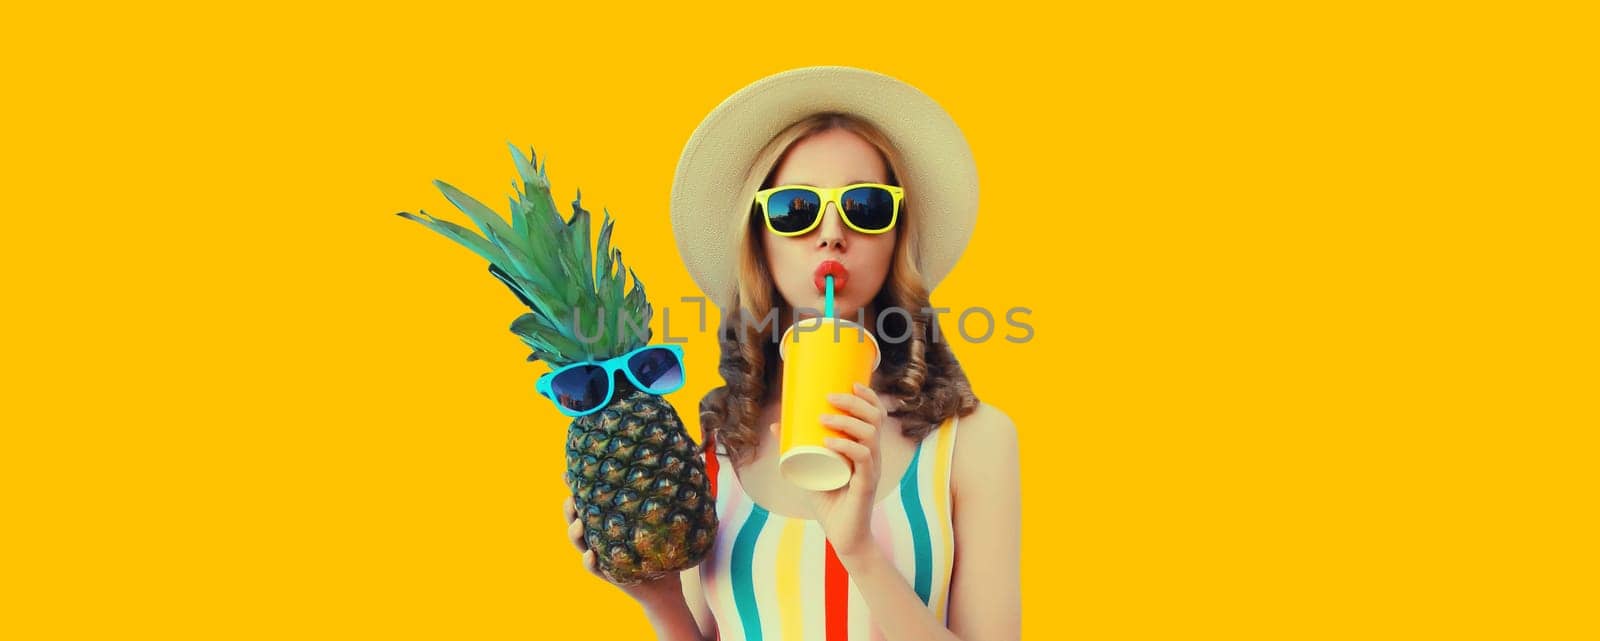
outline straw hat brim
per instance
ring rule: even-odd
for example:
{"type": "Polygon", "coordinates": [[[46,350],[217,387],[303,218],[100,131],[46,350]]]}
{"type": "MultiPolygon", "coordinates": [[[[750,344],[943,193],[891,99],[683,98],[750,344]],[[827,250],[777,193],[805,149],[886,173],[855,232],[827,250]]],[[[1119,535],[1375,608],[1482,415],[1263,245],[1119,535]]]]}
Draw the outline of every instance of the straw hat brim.
{"type": "Polygon", "coordinates": [[[759,150],[785,127],[818,112],[846,112],[868,121],[885,134],[904,159],[898,183],[905,189],[908,215],[917,217],[919,269],[929,292],[950,273],[969,241],[977,219],[978,179],[973,155],[965,137],[950,115],[928,95],[904,82],[880,73],[846,66],[816,66],[789,70],[757,80],[726,98],[704,118],[686,143],[677,166],[670,203],[673,230],[681,258],[699,288],[713,304],[725,309],[733,300],[737,285],[739,228],[746,223],[755,186],[745,187],[747,176],[759,150]]]}

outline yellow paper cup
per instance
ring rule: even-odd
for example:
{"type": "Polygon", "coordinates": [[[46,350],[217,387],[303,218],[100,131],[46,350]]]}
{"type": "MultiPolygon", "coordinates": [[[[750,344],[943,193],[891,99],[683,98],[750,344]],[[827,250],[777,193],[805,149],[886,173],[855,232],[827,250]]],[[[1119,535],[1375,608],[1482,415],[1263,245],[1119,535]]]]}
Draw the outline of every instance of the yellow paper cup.
{"type": "Polygon", "coordinates": [[[835,490],[849,482],[853,469],[849,459],[825,446],[824,439],[829,437],[850,438],[844,434],[820,423],[823,414],[848,415],[827,401],[829,393],[853,394],[853,383],[869,384],[881,357],[880,348],[872,334],[853,321],[823,317],[812,317],[798,321],[786,330],[780,340],[780,356],[783,360],[782,401],[780,424],[780,470],[784,477],[801,488],[816,491],[835,490]]]}

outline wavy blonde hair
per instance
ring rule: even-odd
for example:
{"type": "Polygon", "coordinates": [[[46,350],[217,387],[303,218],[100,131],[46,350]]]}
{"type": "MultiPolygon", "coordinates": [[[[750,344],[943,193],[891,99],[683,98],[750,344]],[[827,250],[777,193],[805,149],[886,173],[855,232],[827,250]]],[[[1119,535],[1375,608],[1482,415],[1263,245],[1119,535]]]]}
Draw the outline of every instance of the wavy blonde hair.
{"type": "MultiPolygon", "coordinates": [[[[881,322],[886,336],[907,337],[899,342],[879,341],[883,356],[872,380],[872,388],[895,394],[905,402],[899,407],[889,413],[901,421],[903,435],[918,441],[950,416],[968,416],[980,404],[946,340],[934,340],[937,325],[917,261],[918,223],[914,207],[916,194],[906,194],[898,224],[900,228],[884,285],[872,300],[874,310],[901,309],[906,314],[888,314],[881,322]]],[[[763,426],[756,425],[764,398],[775,384],[777,368],[767,367],[779,357],[771,323],[759,324],[784,302],[768,270],[760,234],[766,229],[752,209],[738,235],[740,270],[735,297],[718,330],[721,355],[719,370],[726,384],[709,391],[700,402],[702,434],[722,445],[737,464],[754,456],[763,426]]],[[[811,135],[835,129],[851,131],[877,148],[888,168],[888,183],[898,185],[903,166],[901,156],[885,135],[870,124],[847,114],[823,111],[799,121],[781,131],[759,151],[743,183],[745,201],[753,201],[754,191],[770,187],[780,161],[793,144],[811,135]]],[[[879,318],[865,319],[869,328],[879,327],[879,318]]]]}

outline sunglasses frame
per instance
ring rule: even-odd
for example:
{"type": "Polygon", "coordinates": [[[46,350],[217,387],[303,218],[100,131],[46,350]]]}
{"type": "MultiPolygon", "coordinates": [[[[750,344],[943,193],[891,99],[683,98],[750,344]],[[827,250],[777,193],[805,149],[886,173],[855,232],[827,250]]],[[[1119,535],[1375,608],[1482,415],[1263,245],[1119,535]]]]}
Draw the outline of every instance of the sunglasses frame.
{"type": "Polygon", "coordinates": [[[677,385],[668,390],[652,391],[640,382],[628,366],[628,361],[640,352],[653,349],[667,349],[676,357],[680,371],[684,369],[682,345],[667,343],[642,346],[625,354],[604,360],[590,360],[571,363],[541,375],[536,382],[536,391],[554,404],[564,415],[575,418],[594,413],[609,405],[616,389],[615,374],[620,369],[636,388],[649,394],[662,395],[677,391],[686,383],[687,373],[683,372],[677,385]],[[589,365],[599,366],[606,371],[607,391],[604,399],[593,408],[585,411],[571,410],[552,397],[551,381],[561,373],[571,369],[589,365]]]}
{"type": "Polygon", "coordinates": [[[828,204],[832,203],[846,225],[855,231],[866,234],[880,234],[893,230],[896,226],[904,195],[904,189],[898,186],[879,183],[862,182],[831,188],[822,188],[806,185],[783,185],[755,192],[754,200],[769,231],[777,235],[787,237],[802,236],[816,229],[825,215],[828,204]],[[778,192],[792,189],[807,191],[817,195],[821,202],[821,210],[812,223],[802,230],[791,232],[778,231],[773,225],[771,217],[767,213],[769,209],[768,204],[772,195],[778,192]],[[872,187],[885,188],[893,197],[893,208],[889,224],[881,230],[865,229],[855,224],[845,212],[841,200],[844,192],[861,187],[872,187]]]}

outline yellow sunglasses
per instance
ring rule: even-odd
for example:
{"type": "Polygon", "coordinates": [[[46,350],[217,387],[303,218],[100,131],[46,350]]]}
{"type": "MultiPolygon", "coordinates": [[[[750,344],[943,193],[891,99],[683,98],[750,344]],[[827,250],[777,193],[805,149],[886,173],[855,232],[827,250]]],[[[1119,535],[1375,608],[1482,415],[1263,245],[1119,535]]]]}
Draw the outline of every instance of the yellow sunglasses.
{"type": "Polygon", "coordinates": [[[902,187],[876,183],[856,183],[834,188],[820,188],[807,185],[783,185],[756,192],[754,201],[755,213],[762,214],[770,231],[780,236],[797,236],[805,234],[819,226],[825,206],[830,202],[834,204],[847,226],[861,233],[880,234],[891,230],[896,224],[904,193],[902,187]]]}

